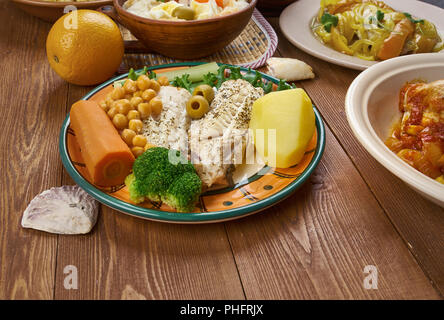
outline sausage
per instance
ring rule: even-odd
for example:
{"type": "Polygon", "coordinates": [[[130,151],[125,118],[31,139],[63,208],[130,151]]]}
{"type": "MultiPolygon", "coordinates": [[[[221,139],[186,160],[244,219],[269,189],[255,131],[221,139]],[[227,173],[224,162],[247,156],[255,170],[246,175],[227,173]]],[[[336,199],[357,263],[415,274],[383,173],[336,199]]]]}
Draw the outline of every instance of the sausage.
{"type": "Polygon", "coordinates": [[[395,57],[399,56],[404,46],[406,40],[414,31],[414,25],[409,19],[405,18],[400,21],[395,25],[394,29],[389,36],[389,37],[384,40],[384,42],[377,55],[378,59],[382,60],[386,60],[395,57]]]}

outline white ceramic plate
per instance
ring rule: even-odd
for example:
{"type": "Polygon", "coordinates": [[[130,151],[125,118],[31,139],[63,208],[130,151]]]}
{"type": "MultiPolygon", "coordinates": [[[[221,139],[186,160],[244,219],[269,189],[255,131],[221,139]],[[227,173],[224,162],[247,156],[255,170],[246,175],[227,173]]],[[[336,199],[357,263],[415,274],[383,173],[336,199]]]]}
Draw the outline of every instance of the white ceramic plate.
{"type": "MultiPolygon", "coordinates": [[[[368,61],[341,53],[326,46],[316,39],[310,27],[313,18],[318,13],[320,0],[299,0],[286,8],[282,13],[280,17],[280,28],[288,40],[297,47],[306,52],[316,57],[329,62],[346,67],[358,70],[363,70],[377,63],[373,61],[368,61]]],[[[414,16],[426,19],[434,23],[439,33],[444,36],[444,9],[416,0],[384,0],[384,2],[396,10],[410,13],[414,16]]]]}
{"type": "Polygon", "coordinates": [[[345,102],[348,121],[356,137],[372,156],[390,171],[417,191],[440,206],[444,208],[444,185],[439,183],[418,171],[403,161],[382,142],[388,137],[391,126],[396,120],[400,119],[401,114],[398,109],[398,103],[399,91],[405,82],[417,79],[422,79],[429,82],[435,80],[444,79],[444,55],[439,53],[427,53],[400,57],[381,62],[369,68],[363,72],[353,81],[347,93],[345,102]]]}

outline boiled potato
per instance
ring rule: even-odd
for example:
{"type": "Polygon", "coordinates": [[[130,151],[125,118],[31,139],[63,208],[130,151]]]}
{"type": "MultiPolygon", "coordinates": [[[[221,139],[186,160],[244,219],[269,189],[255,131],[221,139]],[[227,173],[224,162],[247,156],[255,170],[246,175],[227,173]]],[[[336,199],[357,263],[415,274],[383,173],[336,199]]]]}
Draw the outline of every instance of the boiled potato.
{"type": "Polygon", "coordinates": [[[315,130],[315,115],[313,109],[311,100],[303,89],[294,89],[269,93],[254,102],[252,112],[252,116],[250,122],[250,128],[253,134],[255,146],[257,150],[264,158],[267,164],[272,167],[287,168],[295,165],[300,162],[313,135],[315,130]]]}

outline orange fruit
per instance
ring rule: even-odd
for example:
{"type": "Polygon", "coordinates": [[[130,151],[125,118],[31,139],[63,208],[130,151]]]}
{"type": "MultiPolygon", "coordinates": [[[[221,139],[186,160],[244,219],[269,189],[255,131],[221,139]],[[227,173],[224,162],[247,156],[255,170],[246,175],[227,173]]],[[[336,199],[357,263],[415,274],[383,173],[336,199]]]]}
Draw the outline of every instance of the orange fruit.
{"type": "Polygon", "coordinates": [[[55,22],[50,31],[47,38],[46,45],[47,57],[52,68],[60,77],[69,82],[78,85],[93,85],[103,82],[112,76],[119,67],[123,57],[124,51],[124,43],[119,29],[112,19],[102,13],[91,10],[77,10],[64,15],[55,22]]]}

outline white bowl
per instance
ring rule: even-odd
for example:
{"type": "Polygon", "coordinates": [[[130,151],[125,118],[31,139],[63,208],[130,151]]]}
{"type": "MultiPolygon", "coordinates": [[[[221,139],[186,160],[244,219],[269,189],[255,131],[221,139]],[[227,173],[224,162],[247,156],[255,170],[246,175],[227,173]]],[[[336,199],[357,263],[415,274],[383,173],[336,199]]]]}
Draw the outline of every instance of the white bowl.
{"type": "Polygon", "coordinates": [[[413,168],[402,160],[383,143],[390,134],[390,129],[394,122],[400,118],[401,114],[398,108],[399,91],[405,82],[417,79],[422,79],[429,82],[435,80],[444,79],[444,53],[427,54],[417,54],[395,58],[377,64],[362,72],[353,82],[348,90],[345,103],[348,121],[355,135],[360,142],[374,158],[395,175],[421,194],[440,206],[444,208],[444,185],[432,179],[413,168]]]}

